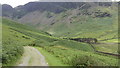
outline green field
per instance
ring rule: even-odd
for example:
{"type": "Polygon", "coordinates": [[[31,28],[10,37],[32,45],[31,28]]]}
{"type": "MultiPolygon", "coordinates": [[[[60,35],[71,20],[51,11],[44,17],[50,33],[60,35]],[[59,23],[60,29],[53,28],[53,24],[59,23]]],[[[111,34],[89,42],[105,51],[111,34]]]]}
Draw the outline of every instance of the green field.
{"type": "Polygon", "coordinates": [[[113,43],[105,43],[101,44],[93,44],[93,45],[96,49],[96,50],[104,52],[111,53],[118,54],[118,44],[116,43],[117,44],[113,43]]]}

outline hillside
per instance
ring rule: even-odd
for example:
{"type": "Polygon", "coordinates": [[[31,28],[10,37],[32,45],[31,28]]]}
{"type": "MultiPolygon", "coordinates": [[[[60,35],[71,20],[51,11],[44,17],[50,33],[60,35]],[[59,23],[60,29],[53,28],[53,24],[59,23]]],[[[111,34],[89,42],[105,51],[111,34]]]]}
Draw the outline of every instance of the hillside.
{"type": "MultiPolygon", "coordinates": [[[[30,2],[28,3],[24,5],[19,6],[15,8],[13,8],[9,6],[2,5],[3,7],[3,15],[4,17],[4,13],[5,14],[9,16],[11,15],[6,14],[8,9],[14,10],[14,14],[12,15],[12,19],[17,21],[23,24],[29,25],[33,27],[46,32],[54,36],[59,37],[76,38],[97,38],[98,40],[105,41],[109,41],[114,40],[111,42],[116,42],[118,37],[118,32],[117,34],[118,28],[118,8],[116,1],[115,3],[109,2],[72,2],[60,2],[62,3],[56,2],[30,2]]],[[[13,13],[8,13],[11,14],[13,13]]]]}
{"type": "Polygon", "coordinates": [[[60,13],[69,9],[73,9],[79,7],[80,7],[85,4],[87,4],[83,7],[81,8],[86,9],[92,6],[100,5],[101,6],[110,6],[112,3],[111,2],[107,3],[103,2],[105,3],[99,2],[101,3],[92,3],[92,4],[85,2],[87,3],[83,2],[73,2],[75,3],[69,2],[30,2],[24,5],[21,5],[14,8],[13,9],[10,5],[4,4],[2,6],[2,11],[5,11],[3,12],[3,16],[5,16],[15,18],[20,18],[30,12],[37,11],[37,10],[42,12],[47,11],[53,12],[56,13],[60,13]],[[8,10],[10,11],[7,11],[8,10]],[[8,14],[9,13],[11,14],[8,14]]]}
{"type": "Polygon", "coordinates": [[[84,65],[85,62],[89,67],[89,64],[86,63],[87,59],[86,61],[82,63],[81,63],[77,62],[73,64],[73,62],[78,60],[79,59],[81,60],[86,58],[89,60],[91,66],[92,65],[96,65],[96,61],[97,63],[97,65],[118,65],[115,63],[117,63],[116,59],[112,57],[100,55],[95,53],[94,52],[93,48],[88,44],[87,43],[83,43],[62,39],[54,37],[48,35],[43,32],[36,31],[36,30],[22,24],[17,23],[13,21],[7,19],[3,19],[3,34],[2,32],[3,36],[3,49],[2,56],[3,54],[2,58],[3,62],[2,60],[3,65],[7,65],[9,66],[14,64],[12,63],[16,64],[15,63],[19,57],[23,55],[22,54],[24,51],[23,46],[38,46],[38,47],[43,49],[47,52],[60,59],[63,64],[73,65],[77,66],[75,65],[78,63],[80,64],[78,65],[84,65]],[[94,57],[94,59],[91,58],[94,57]],[[93,60],[94,62],[94,63],[92,62],[93,60]],[[72,56],[75,55],[77,56],[72,56]],[[79,56],[78,58],[76,57],[79,56]],[[63,57],[65,58],[60,58],[63,57]],[[107,62],[110,61],[112,62],[107,62]],[[69,55],[69,59],[68,57],[69,55]],[[88,58],[86,57],[90,57],[88,58]]]}
{"type": "MultiPolygon", "coordinates": [[[[6,4],[2,5],[3,12],[2,25],[2,50],[2,60],[3,66],[12,66],[16,65],[17,61],[23,57],[23,54],[31,54],[24,51],[27,50],[27,46],[31,48],[34,48],[40,51],[43,55],[49,66],[61,66],[65,65],[70,66],[118,66],[118,62],[119,58],[118,59],[119,54],[118,45],[119,41],[117,40],[120,38],[118,35],[118,7],[116,2],[112,3],[112,2],[64,2],[57,3],[59,2],[28,2],[30,3],[13,8],[9,5],[6,4]]],[[[32,56],[35,60],[36,60],[34,56],[32,56]]],[[[37,53],[33,53],[36,54],[37,56],[37,53]]],[[[26,57],[31,56],[29,55],[26,57]]],[[[37,51],[32,51],[35,52],[37,51]]]]}
{"type": "MultiPolygon", "coordinates": [[[[20,55],[23,53],[23,48],[22,48],[23,46],[32,45],[30,46],[38,45],[37,43],[40,43],[39,46],[40,44],[43,45],[41,44],[46,45],[51,45],[54,43],[49,44],[49,43],[55,41],[53,40],[57,40],[57,38],[52,37],[42,32],[38,31],[34,30],[36,29],[31,29],[31,27],[28,27],[22,24],[19,24],[13,21],[7,19],[3,19],[3,24],[2,26],[3,30],[2,35],[3,33],[2,37],[3,35],[2,41],[3,39],[2,43],[3,41],[2,45],[3,43],[3,55],[2,59],[4,64],[8,63],[12,61],[11,59],[15,60],[17,58],[13,58],[16,57],[17,54],[20,55]],[[7,55],[9,56],[11,57],[7,57],[7,55]],[[13,57],[11,56],[12,54],[13,56],[13,57]],[[38,41],[40,42],[37,42],[38,41]]],[[[90,49],[90,47],[92,52],[92,49],[89,45],[86,44],[86,46],[79,46],[81,47],[77,46],[78,45],[81,45],[77,43],[76,42],[77,45],[75,45],[80,48],[76,48],[79,49],[81,49],[87,51],[91,50],[90,49]],[[85,48],[88,47],[88,49],[83,49],[81,48],[85,48]]],[[[64,41],[61,40],[61,41],[56,43],[60,44],[58,43],[62,44],[63,43],[59,43],[64,41]]],[[[64,45],[68,46],[70,44],[65,43],[67,44],[63,44],[64,45]]],[[[71,49],[71,47],[75,48],[77,47],[69,46],[71,49]]],[[[84,43],[83,45],[85,45],[84,43]]]]}
{"type": "MultiPolygon", "coordinates": [[[[46,10],[42,11],[38,10],[30,12],[29,12],[19,19],[17,20],[21,23],[29,25],[41,30],[45,31],[49,33],[54,36],[61,37],[66,37],[83,38],[96,38],[100,40],[108,40],[115,39],[117,42],[118,34],[117,35],[118,27],[118,12],[116,4],[104,3],[106,4],[110,4],[106,6],[96,4],[98,3],[79,3],[83,6],[77,6],[76,8],[66,9],[66,11],[62,11],[62,12],[56,14],[56,13],[49,11],[46,10]],[[90,5],[92,6],[88,6],[85,9],[86,5],[90,5]],[[94,7],[95,6],[97,7],[94,7]]],[[[29,3],[25,5],[30,5],[29,3]]],[[[67,7],[69,5],[65,6],[67,7]]],[[[77,3],[72,3],[75,4],[77,3]]],[[[70,3],[66,3],[68,4],[70,3]]],[[[103,2],[102,4],[104,4],[103,2]]],[[[37,6],[36,7],[37,9],[37,6]]]]}

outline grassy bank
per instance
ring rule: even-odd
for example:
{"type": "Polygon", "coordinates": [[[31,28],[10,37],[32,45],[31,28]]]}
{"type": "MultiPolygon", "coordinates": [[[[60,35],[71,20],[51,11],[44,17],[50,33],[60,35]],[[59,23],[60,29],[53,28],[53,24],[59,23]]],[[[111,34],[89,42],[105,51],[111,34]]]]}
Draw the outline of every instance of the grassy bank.
{"type": "Polygon", "coordinates": [[[42,48],[38,47],[34,47],[37,48],[42,54],[43,55],[44,55],[46,59],[47,63],[48,61],[49,66],[68,66],[65,64],[58,58],[46,51],[42,48]]]}
{"type": "Polygon", "coordinates": [[[87,52],[75,49],[68,48],[61,46],[47,46],[46,48],[46,46],[41,48],[37,47],[37,49],[39,49],[41,51],[44,56],[46,56],[46,61],[47,59],[50,64],[53,62],[50,61],[57,62],[59,65],[60,63],[56,61],[55,61],[57,57],[60,61],[62,61],[63,64],[75,66],[117,66],[118,64],[117,59],[112,57],[106,56],[104,56],[90,52],[87,52]],[[55,57],[54,58],[50,57],[51,55],[55,57]],[[112,62],[109,62],[110,61],[112,62]]]}

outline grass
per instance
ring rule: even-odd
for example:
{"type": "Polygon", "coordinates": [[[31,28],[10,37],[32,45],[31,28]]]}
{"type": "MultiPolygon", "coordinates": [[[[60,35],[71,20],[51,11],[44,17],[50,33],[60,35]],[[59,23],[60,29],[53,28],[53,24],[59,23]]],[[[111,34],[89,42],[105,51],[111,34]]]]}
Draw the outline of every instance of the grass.
{"type": "Polygon", "coordinates": [[[102,43],[118,43],[119,41],[119,39],[110,39],[112,40],[100,41],[102,43]]]}
{"type": "MultiPolygon", "coordinates": [[[[55,57],[62,61],[62,63],[69,65],[76,66],[82,66],[80,65],[85,66],[117,66],[118,64],[116,63],[118,63],[116,58],[111,57],[107,56],[100,55],[90,52],[83,51],[75,49],[63,47],[64,46],[46,46],[41,48],[43,49],[41,50],[39,49],[42,49],[38,47],[39,50],[42,51],[46,51],[46,55],[44,53],[42,54],[46,56],[46,61],[47,59],[48,61],[52,59],[53,61],[54,57],[53,59],[51,58],[50,58],[49,54],[51,54],[55,57]],[[112,62],[109,62],[110,61],[112,62]]],[[[55,62],[54,60],[53,62],[55,62]]],[[[50,63],[52,63],[51,61],[50,63]]]]}
{"type": "Polygon", "coordinates": [[[57,58],[53,55],[49,53],[42,48],[38,47],[34,47],[37,48],[42,54],[43,55],[44,55],[46,59],[46,61],[47,61],[49,66],[68,66],[66,65],[58,58],[57,58]]]}
{"type": "Polygon", "coordinates": [[[9,65],[7,66],[14,64],[14,62],[16,62],[18,58],[22,55],[23,51],[23,47],[21,46],[26,45],[27,45],[32,41],[32,37],[31,39],[27,39],[23,38],[23,36],[27,37],[29,36],[25,36],[25,35],[15,31],[13,31],[10,29],[8,29],[12,27],[8,26],[7,26],[3,24],[3,29],[4,27],[2,34],[3,34],[2,37],[3,37],[2,40],[2,58],[3,62],[2,60],[4,66],[5,65],[9,65]]]}
{"type": "Polygon", "coordinates": [[[105,43],[101,44],[94,44],[92,45],[96,48],[95,49],[99,51],[111,53],[118,54],[118,44],[110,43],[105,43]]]}

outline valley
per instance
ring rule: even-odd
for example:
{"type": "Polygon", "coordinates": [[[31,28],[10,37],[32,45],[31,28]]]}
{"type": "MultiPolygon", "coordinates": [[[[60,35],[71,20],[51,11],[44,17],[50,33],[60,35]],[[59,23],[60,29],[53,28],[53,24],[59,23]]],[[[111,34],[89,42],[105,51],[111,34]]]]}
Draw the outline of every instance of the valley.
{"type": "Polygon", "coordinates": [[[45,52],[46,52],[51,54],[52,56],[53,57],[45,56],[46,61],[49,61],[48,65],[49,64],[53,64],[51,65],[55,66],[54,62],[59,61],[60,61],[60,64],[56,64],[59,65],[71,65],[76,66],[79,62],[80,64],[81,65],[85,65],[83,64],[90,65],[85,62],[89,62],[91,66],[92,65],[114,65],[116,66],[118,62],[117,63],[117,58],[115,58],[111,56],[107,55],[105,57],[103,53],[103,55],[100,55],[94,52],[94,50],[90,45],[86,43],[78,42],[71,40],[64,39],[50,36],[45,33],[40,31],[38,32],[35,30],[25,26],[25,25],[17,23],[13,21],[7,19],[3,19],[3,29],[4,27],[3,31],[4,35],[3,33],[3,55],[2,59],[7,59],[5,60],[4,61],[5,67],[7,62],[8,66],[12,64],[9,63],[12,62],[16,65],[15,60],[18,61],[16,59],[12,58],[13,56],[14,58],[17,54],[16,50],[17,51],[21,53],[18,54],[18,58],[20,58],[21,54],[24,52],[23,47],[24,46],[29,46],[38,47],[38,49],[41,48],[44,50],[42,53],[43,55],[45,50],[45,52]],[[51,57],[52,59],[56,58],[55,61],[51,62],[50,61],[51,57]],[[16,46],[15,44],[13,50],[11,47],[11,46],[13,47],[12,43],[13,44],[14,44],[16,43],[16,46]],[[9,60],[8,59],[8,56],[7,58],[6,53],[8,53],[7,55],[10,57],[9,60]],[[84,62],[82,63],[80,63],[83,59],[84,59],[84,62]],[[10,49],[11,48],[12,50],[10,51],[12,53],[9,53],[9,51],[10,49]],[[19,28],[22,26],[24,28],[19,28]],[[4,40],[4,39],[8,39],[8,41],[6,40],[4,40]],[[8,42],[11,40],[13,42],[8,42]],[[10,48],[5,50],[4,49],[8,48],[10,48]],[[77,61],[76,63],[73,61],[77,61]],[[94,59],[91,58],[95,57],[94,58],[94,59]],[[11,61],[9,61],[10,59],[11,59],[11,61]],[[79,60],[79,61],[76,60],[80,59],[79,60]],[[7,31],[8,33],[5,32],[7,31]],[[11,39],[9,38],[12,37],[11,39]],[[9,44],[10,44],[12,45],[8,45],[9,44]],[[19,43],[19,47],[18,45],[19,43]],[[9,35],[10,34],[12,35],[9,35]],[[15,48],[17,49],[14,49],[15,48]],[[14,59],[14,62],[13,60],[14,59]],[[105,61],[102,61],[103,60],[105,61]],[[112,62],[109,62],[110,61],[112,62]]]}
{"type": "MultiPolygon", "coordinates": [[[[119,54],[120,52],[118,48],[119,43],[118,24],[118,8],[117,3],[110,3],[112,2],[104,3],[81,3],[83,2],[77,3],[47,3],[31,2],[24,5],[13,8],[11,8],[11,12],[7,12],[7,11],[3,13],[2,24],[2,62],[3,66],[82,66],[86,67],[93,66],[119,66],[118,62],[119,58],[119,54]],[[14,8],[14,12],[13,14],[13,10],[14,8]]],[[[5,9],[5,5],[3,5],[3,11],[7,10],[7,6],[5,9]]]]}

